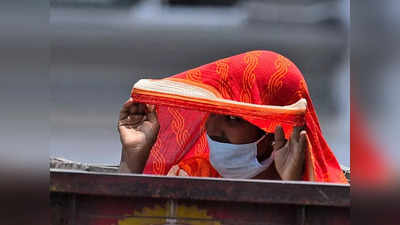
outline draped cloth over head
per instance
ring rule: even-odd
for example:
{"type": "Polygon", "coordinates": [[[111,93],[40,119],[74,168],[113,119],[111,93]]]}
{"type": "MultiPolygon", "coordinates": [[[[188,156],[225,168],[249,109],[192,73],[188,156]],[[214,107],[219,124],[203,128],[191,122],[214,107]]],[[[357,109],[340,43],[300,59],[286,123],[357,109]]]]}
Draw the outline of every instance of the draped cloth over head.
{"type": "MultiPolygon", "coordinates": [[[[273,133],[277,125],[281,125],[285,132],[286,137],[289,137],[294,125],[304,125],[308,135],[308,144],[306,154],[305,170],[303,180],[326,182],[347,182],[336,159],[324,138],[303,75],[293,62],[281,55],[270,51],[252,51],[223,59],[177,74],[166,79],[201,85],[225,99],[252,104],[282,106],[291,105],[303,97],[307,102],[307,109],[302,119],[288,115],[283,118],[275,118],[271,116],[263,118],[259,118],[244,115],[243,118],[268,133],[273,133]]],[[[158,105],[157,113],[160,124],[160,130],[157,140],[152,149],[144,171],[148,174],[167,174],[173,166],[183,170],[187,174],[191,176],[218,177],[218,173],[214,170],[208,160],[209,152],[206,136],[205,123],[210,112],[218,112],[217,109],[210,108],[204,109],[193,107],[192,110],[182,106],[184,102],[171,100],[168,105],[162,104],[163,99],[155,97],[151,98],[143,96],[132,91],[132,96],[134,100],[158,105]]]]}

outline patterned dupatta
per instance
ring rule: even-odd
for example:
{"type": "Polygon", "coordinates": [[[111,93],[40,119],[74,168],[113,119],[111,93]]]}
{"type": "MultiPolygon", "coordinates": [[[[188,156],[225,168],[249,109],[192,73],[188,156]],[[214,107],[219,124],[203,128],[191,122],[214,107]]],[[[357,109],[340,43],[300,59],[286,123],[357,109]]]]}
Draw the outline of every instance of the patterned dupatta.
{"type": "Polygon", "coordinates": [[[160,131],[156,142],[152,149],[144,171],[147,174],[159,174],[166,175],[172,167],[174,174],[179,174],[178,170],[183,170],[188,176],[219,177],[218,173],[214,170],[208,160],[209,152],[205,131],[205,123],[210,112],[223,114],[238,115],[266,132],[273,133],[277,125],[281,125],[285,132],[286,137],[289,137],[294,126],[304,125],[308,134],[304,180],[313,181],[346,183],[346,180],[336,159],[324,138],[303,76],[295,64],[283,56],[271,51],[251,51],[216,61],[175,75],[161,80],[168,82],[186,84],[182,86],[176,86],[176,90],[181,89],[182,93],[189,93],[193,91],[187,85],[207,90],[219,99],[225,99],[221,102],[204,101],[197,97],[185,98],[178,94],[163,94],[152,92],[144,92],[134,86],[131,96],[137,101],[157,105],[157,113],[160,124],[160,131]],[[301,98],[306,101],[307,107],[303,110],[294,109],[284,110],[278,106],[286,106],[301,102],[301,98]],[[264,109],[254,108],[254,104],[258,105],[271,106],[264,109]],[[233,102],[245,103],[243,104],[229,104],[233,102]]]}

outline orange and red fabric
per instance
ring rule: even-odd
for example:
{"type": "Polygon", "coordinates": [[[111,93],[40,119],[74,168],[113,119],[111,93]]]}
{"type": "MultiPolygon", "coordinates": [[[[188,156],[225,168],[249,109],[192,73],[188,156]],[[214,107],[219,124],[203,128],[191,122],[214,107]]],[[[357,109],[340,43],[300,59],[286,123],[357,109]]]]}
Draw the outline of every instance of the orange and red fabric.
{"type": "MultiPolygon", "coordinates": [[[[308,134],[308,147],[306,153],[304,180],[324,182],[338,182],[343,183],[347,182],[335,157],[322,134],[318,119],[311,100],[304,77],[295,64],[285,57],[272,51],[252,51],[222,59],[178,74],[165,79],[180,79],[204,85],[213,88],[225,99],[254,104],[283,106],[292,104],[304,97],[307,101],[307,108],[303,122],[308,134]]],[[[178,103],[176,107],[157,105],[157,113],[160,124],[160,129],[158,138],[152,149],[144,171],[147,174],[167,174],[170,168],[177,165],[190,176],[219,177],[218,173],[214,170],[208,160],[209,152],[204,126],[209,112],[200,111],[196,109],[191,110],[180,108],[178,103]]],[[[284,128],[285,134],[288,138],[294,125],[272,118],[258,119],[243,117],[266,132],[273,133],[278,123],[284,128]]]]}

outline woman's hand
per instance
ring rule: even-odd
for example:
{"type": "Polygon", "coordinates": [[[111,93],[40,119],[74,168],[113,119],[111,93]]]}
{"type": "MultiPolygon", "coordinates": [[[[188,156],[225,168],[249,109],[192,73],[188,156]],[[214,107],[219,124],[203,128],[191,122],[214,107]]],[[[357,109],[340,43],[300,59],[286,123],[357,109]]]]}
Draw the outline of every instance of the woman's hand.
{"type": "Polygon", "coordinates": [[[288,142],[286,139],[282,127],[278,126],[275,130],[275,142],[273,146],[274,152],[275,165],[278,172],[282,180],[300,180],[302,177],[304,169],[305,153],[306,148],[307,144],[307,132],[300,127],[295,127],[288,142]]]}
{"type": "Polygon", "coordinates": [[[125,102],[120,112],[118,124],[118,129],[122,146],[122,153],[120,169],[121,172],[141,173],[143,170],[151,149],[155,142],[159,131],[159,124],[154,106],[135,102],[131,97],[129,100],[125,102]]]}

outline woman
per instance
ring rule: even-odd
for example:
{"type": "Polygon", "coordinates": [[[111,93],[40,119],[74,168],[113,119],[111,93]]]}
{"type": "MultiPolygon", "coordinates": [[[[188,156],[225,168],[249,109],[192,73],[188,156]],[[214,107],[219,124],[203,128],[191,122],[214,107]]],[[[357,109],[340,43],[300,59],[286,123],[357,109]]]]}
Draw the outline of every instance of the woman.
{"type": "Polygon", "coordinates": [[[283,106],[292,104],[303,98],[307,100],[307,108],[304,119],[305,123],[303,127],[291,127],[270,118],[256,120],[251,118],[239,117],[168,107],[154,106],[137,103],[132,97],[122,107],[118,124],[122,145],[121,172],[213,177],[300,180],[307,180],[327,182],[347,182],[337,161],[322,135],[318,120],[303,76],[294,63],[279,54],[269,51],[253,51],[219,60],[179,74],[172,77],[203,84],[213,88],[225,99],[254,104],[283,106]]]}

